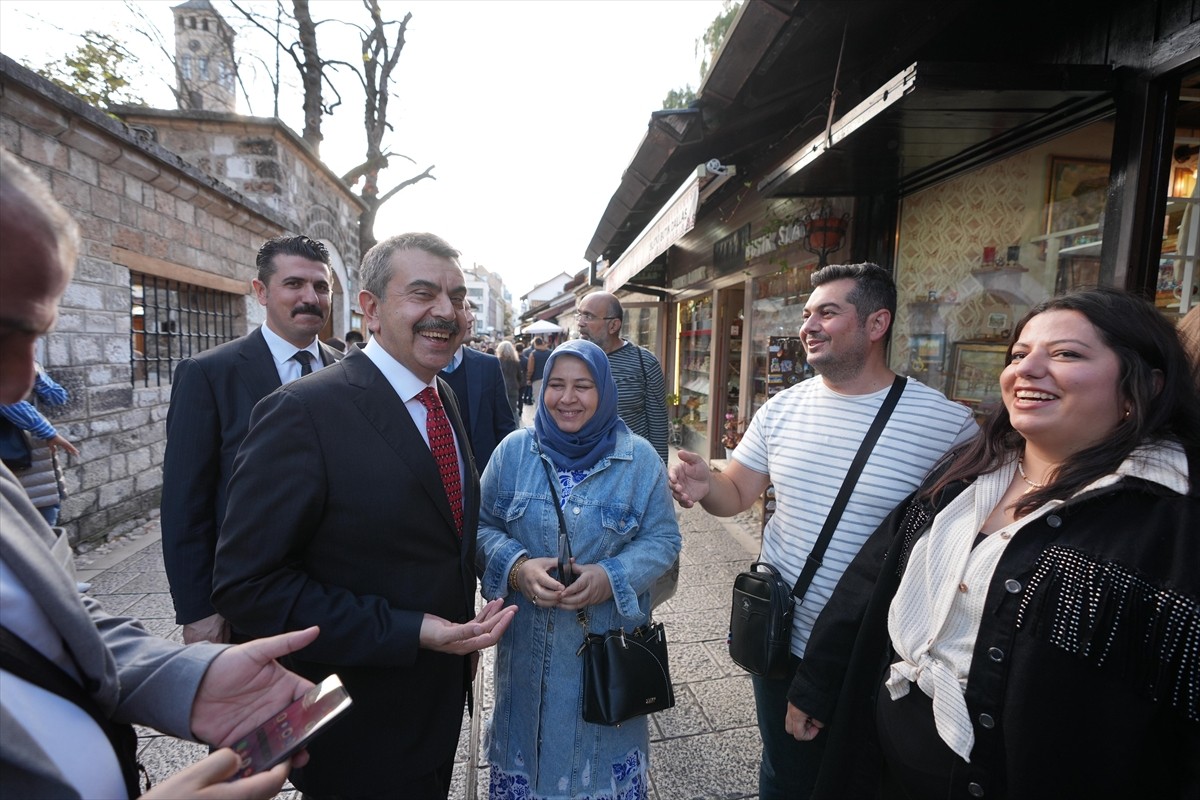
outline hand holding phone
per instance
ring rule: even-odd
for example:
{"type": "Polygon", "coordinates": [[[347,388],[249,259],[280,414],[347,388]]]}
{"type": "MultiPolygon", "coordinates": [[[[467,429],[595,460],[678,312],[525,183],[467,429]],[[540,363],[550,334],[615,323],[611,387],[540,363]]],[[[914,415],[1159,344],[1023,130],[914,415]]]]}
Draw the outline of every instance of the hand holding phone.
{"type": "Polygon", "coordinates": [[[269,769],[296,754],[320,730],[350,707],[352,701],[337,675],[331,675],[231,747],[241,760],[237,771],[231,780],[237,780],[269,769]]]}
{"type": "Polygon", "coordinates": [[[574,579],[574,574],[571,563],[572,558],[569,537],[560,531],[558,542],[558,547],[557,580],[565,587],[571,585],[574,579]]]}

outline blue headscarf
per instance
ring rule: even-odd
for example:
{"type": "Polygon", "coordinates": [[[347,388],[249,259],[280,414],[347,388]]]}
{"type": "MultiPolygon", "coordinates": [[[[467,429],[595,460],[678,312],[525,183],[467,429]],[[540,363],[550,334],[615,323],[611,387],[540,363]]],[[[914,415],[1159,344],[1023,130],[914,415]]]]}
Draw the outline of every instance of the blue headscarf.
{"type": "Polygon", "coordinates": [[[540,447],[548,455],[559,470],[587,470],[613,451],[618,433],[628,428],[617,414],[617,389],[612,377],[607,354],[597,345],[585,340],[570,340],[555,348],[545,363],[542,391],[535,414],[534,427],[540,447]],[[560,430],[545,406],[544,397],[555,362],[562,356],[576,357],[584,362],[595,382],[599,400],[595,413],[577,433],[567,433],[560,430]]]}

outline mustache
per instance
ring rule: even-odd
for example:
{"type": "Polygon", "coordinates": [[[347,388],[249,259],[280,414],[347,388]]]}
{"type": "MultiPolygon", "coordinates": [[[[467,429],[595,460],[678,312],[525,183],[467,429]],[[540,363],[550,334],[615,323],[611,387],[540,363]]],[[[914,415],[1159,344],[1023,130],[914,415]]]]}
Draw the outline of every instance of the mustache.
{"type": "Polygon", "coordinates": [[[291,315],[293,318],[300,314],[311,314],[322,318],[325,316],[319,305],[303,303],[297,306],[292,310],[291,315]]]}
{"type": "Polygon", "coordinates": [[[455,336],[460,332],[460,327],[457,322],[450,320],[435,319],[423,321],[414,326],[414,330],[418,332],[427,331],[439,331],[455,336]]]}

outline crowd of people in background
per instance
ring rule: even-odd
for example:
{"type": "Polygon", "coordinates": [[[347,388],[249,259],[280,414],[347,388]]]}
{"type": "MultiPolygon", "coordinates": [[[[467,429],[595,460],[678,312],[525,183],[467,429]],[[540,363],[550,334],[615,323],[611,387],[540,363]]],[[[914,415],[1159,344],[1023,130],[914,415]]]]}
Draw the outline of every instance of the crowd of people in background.
{"type": "Polygon", "coordinates": [[[1178,331],[1148,302],[1118,289],[1080,289],[1038,304],[1014,328],[1000,380],[1003,403],[979,425],[967,408],[887,366],[897,289],[888,271],[874,264],[831,265],[814,272],[799,334],[815,377],[777,394],[758,410],[722,472],[687,450],[668,452],[664,369],[654,354],[621,336],[625,312],[617,296],[592,292],[576,308],[579,339],[486,342],[472,337],[475,319],[456,248],[431,232],[390,236],[365,253],[360,270],[365,331],[320,341],[329,319],[332,273],[326,248],[302,234],[264,241],[252,286],[266,320],[250,334],[181,361],[173,374],[161,511],[164,560],[184,645],[150,635],[134,618],[107,615],[73,578],[70,548],[57,522],[59,450],[79,453],[28,401],[65,403],[69,395],[34,363],[36,341],[52,328],[77,255],[76,224],[26,166],[0,150],[0,227],[6,291],[0,297],[0,402],[5,466],[0,469],[0,715],[0,784],[15,797],[272,797],[289,777],[305,798],[369,797],[446,798],[481,650],[496,646],[487,754],[490,798],[648,798],[653,762],[646,716],[608,727],[582,719],[580,645],[586,634],[644,625],[677,581],[682,543],[675,504],[726,517],[746,510],[773,484],[777,508],[763,531],[761,556],[791,585],[810,574],[794,613],[786,673],[751,679],[762,750],[759,798],[1200,797],[1200,317],[1195,309],[1178,331]],[[354,700],[346,716],[292,759],[229,784],[241,761],[228,746],[334,673],[354,700]],[[211,745],[212,754],[147,791],[138,774],[131,722],[211,745]]]}

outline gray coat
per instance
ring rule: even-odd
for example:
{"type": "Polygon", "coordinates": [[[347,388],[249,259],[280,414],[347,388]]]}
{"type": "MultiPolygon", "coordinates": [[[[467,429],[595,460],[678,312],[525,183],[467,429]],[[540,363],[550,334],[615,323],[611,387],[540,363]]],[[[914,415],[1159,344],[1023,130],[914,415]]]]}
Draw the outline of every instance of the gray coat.
{"type": "MultiPolygon", "coordinates": [[[[184,646],[149,634],[135,619],[107,615],[93,598],[78,594],[69,545],[48,527],[7,467],[0,466],[0,558],[41,605],[87,679],[86,683],[98,705],[116,721],[143,724],[175,736],[192,739],[190,717],[192,703],[206,669],[224,647],[212,645],[184,646]]],[[[0,784],[8,797],[75,797],[60,772],[28,732],[25,722],[6,705],[0,690],[0,784]]],[[[0,607],[0,622],[11,628],[4,609],[0,607]]]]}

